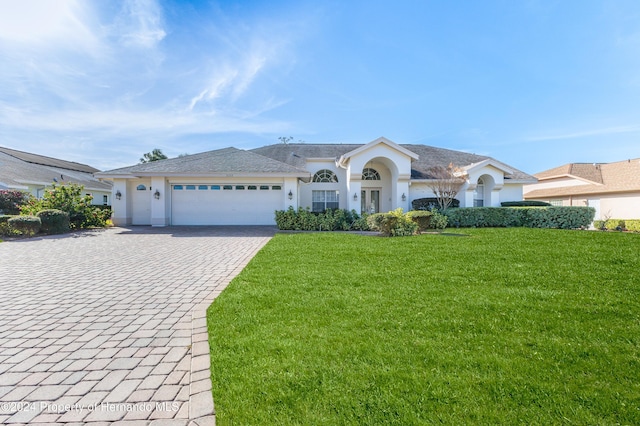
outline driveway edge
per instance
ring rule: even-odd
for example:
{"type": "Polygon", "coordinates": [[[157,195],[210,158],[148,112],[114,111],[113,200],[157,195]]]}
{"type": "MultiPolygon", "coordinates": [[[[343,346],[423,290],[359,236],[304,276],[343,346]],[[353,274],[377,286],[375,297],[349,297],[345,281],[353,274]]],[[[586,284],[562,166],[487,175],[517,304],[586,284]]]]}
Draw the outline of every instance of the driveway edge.
{"type": "Polygon", "coordinates": [[[189,426],[216,426],[215,409],[212,391],[210,350],[207,323],[207,309],[229,284],[246,266],[253,257],[264,247],[271,237],[265,237],[263,242],[254,250],[247,253],[245,257],[235,270],[216,286],[206,299],[195,307],[192,311],[192,336],[189,409],[189,426]]]}

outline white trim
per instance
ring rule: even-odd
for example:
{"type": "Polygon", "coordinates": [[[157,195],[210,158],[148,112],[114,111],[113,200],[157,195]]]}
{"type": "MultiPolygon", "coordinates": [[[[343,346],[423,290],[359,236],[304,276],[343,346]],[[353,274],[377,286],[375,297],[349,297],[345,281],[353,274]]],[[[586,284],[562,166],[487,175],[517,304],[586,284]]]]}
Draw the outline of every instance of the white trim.
{"type": "Polygon", "coordinates": [[[418,160],[419,156],[415,153],[407,149],[384,137],[380,137],[372,141],[353,150],[342,155],[336,162],[339,167],[346,168],[347,163],[350,158],[372,147],[380,144],[384,144],[393,149],[413,159],[418,160]]]}

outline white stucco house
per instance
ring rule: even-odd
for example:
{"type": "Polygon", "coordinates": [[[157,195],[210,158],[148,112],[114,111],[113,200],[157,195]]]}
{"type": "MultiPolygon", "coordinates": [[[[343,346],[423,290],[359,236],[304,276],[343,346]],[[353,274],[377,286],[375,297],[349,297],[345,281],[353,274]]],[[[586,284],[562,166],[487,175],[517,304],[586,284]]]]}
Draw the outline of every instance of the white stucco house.
{"type": "Polygon", "coordinates": [[[636,158],[612,163],[570,163],[535,174],[538,179],[537,183],[525,185],[524,190],[524,198],[528,200],[537,200],[549,202],[553,205],[564,206],[587,206],[594,207],[596,211],[595,219],[640,219],[640,159],[636,158]]]}
{"type": "Polygon", "coordinates": [[[427,186],[431,166],[453,164],[466,170],[468,179],[459,194],[460,206],[499,206],[502,201],[521,201],[523,184],[536,182],[534,177],[489,157],[422,145],[398,144],[382,137],[366,144],[276,144],[250,150],[228,148],[148,163],[97,173],[97,177],[113,182],[113,220],[115,225],[275,225],[275,210],[300,207],[318,211],[334,208],[371,212],[388,211],[399,207],[410,211],[412,199],[435,196],[427,186]]]}
{"type": "Polygon", "coordinates": [[[84,193],[93,196],[92,205],[111,205],[112,184],[95,178],[94,173],[100,171],[88,165],[8,148],[0,147],[0,189],[7,189],[18,190],[32,194],[35,198],[41,198],[45,190],[55,184],[75,183],[84,186],[84,193]]]}

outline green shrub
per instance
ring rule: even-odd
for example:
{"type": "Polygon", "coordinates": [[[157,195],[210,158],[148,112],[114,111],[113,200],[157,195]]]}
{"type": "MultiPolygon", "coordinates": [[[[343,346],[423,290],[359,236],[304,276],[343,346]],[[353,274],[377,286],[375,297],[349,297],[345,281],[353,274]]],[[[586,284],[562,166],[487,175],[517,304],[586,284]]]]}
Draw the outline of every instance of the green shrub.
{"type": "Polygon", "coordinates": [[[371,229],[381,232],[384,236],[405,236],[414,235],[418,230],[418,224],[411,219],[408,215],[404,214],[402,208],[400,208],[386,213],[379,213],[369,216],[367,221],[371,229]]]}
{"type": "Polygon", "coordinates": [[[501,206],[504,207],[546,207],[551,206],[551,204],[547,202],[531,200],[526,200],[522,201],[515,201],[501,202],[501,206]]]}
{"type": "Polygon", "coordinates": [[[610,219],[606,221],[597,220],[599,221],[594,221],[594,226],[598,229],[615,231],[625,231],[640,232],[640,220],[636,219],[610,219]]]}
{"type": "Polygon", "coordinates": [[[296,211],[291,207],[287,210],[280,210],[275,212],[276,224],[280,230],[305,230],[309,231],[368,230],[366,219],[366,214],[358,215],[354,210],[350,211],[339,209],[330,209],[320,213],[315,213],[305,209],[300,208],[296,211]]]}
{"type": "Polygon", "coordinates": [[[67,232],[70,230],[70,219],[68,213],[54,209],[46,209],[48,210],[43,210],[37,213],[37,217],[39,217],[42,223],[41,232],[48,234],[59,234],[67,232]]]}
{"type": "Polygon", "coordinates": [[[448,222],[449,226],[462,227],[516,227],[524,225],[524,218],[526,214],[526,208],[509,208],[487,207],[475,207],[471,208],[461,208],[443,213],[448,217],[448,222]]]}
{"type": "Polygon", "coordinates": [[[24,192],[16,190],[0,190],[0,213],[8,215],[16,215],[20,213],[20,207],[28,202],[32,198],[31,194],[24,192]]]}
{"type": "Polygon", "coordinates": [[[625,220],[617,219],[610,219],[605,222],[604,226],[607,230],[611,230],[620,231],[626,230],[626,222],[625,220]]]}
{"type": "Polygon", "coordinates": [[[570,229],[587,228],[591,223],[595,214],[595,209],[591,207],[552,207],[522,207],[516,208],[494,207],[482,207],[454,209],[445,213],[449,220],[449,225],[459,227],[516,227],[521,226],[537,228],[547,228],[570,229]]]}
{"type": "Polygon", "coordinates": [[[15,215],[0,215],[0,235],[7,236],[15,235],[19,235],[19,232],[11,227],[8,222],[11,218],[15,217],[15,215]]]}
{"type": "Polygon", "coordinates": [[[20,216],[15,216],[11,217],[8,221],[9,226],[23,234],[30,236],[38,233],[41,227],[41,219],[35,216],[22,215],[20,216]]]}
{"type": "Polygon", "coordinates": [[[448,221],[447,217],[436,210],[429,211],[425,210],[414,210],[406,213],[406,216],[418,225],[418,232],[424,232],[430,229],[442,229],[446,228],[448,221]]]}
{"type": "Polygon", "coordinates": [[[21,207],[21,214],[34,215],[43,210],[52,209],[60,210],[69,214],[71,228],[75,229],[79,228],[102,227],[106,226],[106,222],[111,216],[111,210],[102,208],[91,204],[93,197],[89,195],[82,195],[84,188],[82,185],[74,184],[69,184],[59,185],[53,184],[51,188],[47,189],[44,194],[42,199],[33,199],[21,207]]]}
{"type": "MultiPolygon", "coordinates": [[[[439,205],[438,198],[434,197],[429,197],[427,198],[422,198],[416,199],[412,201],[412,210],[432,210],[437,209],[439,205]]],[[[458,208],[460,204],[460,200],[453,198],[451,204],[448,208],[458,208]]]]}
{"type": "Polygon", "coordinates": [[[606,221],[602,220],[594,220],[593,225],[595,229],[602,230],[606,230],[606,221]]]}
{"type": "Polygon", "coordinates": [[[634,232],[640,232],[640,220],[636,219],[627,219],[629,220],[625,220],[625,226],[626,230],[634,232]]]}
{"type": "Polygon", "coordinates": [[[419,232],[423,232],[431,228],[430,224],[433,213],[427,210],[414,210],[406,213],[407,217],[417,224],[419,232]]]}
{"type": "Polygon", "coordinates": [[[448,220],[447,216],[438,212],[433,212],[430,222],[430,227],[433,229],[439,229],[441,230],[446,228],[448,224],[448,220]]]}
{"type": "Polygon", "coordinates": [[[563,206],[565,207],[555,207],[527,208],[527,222],[525,226],[536,228],[578,229],[583,228],[588,228],[593,221],[595,214],[595,209],[591,207],[563,206]]]}

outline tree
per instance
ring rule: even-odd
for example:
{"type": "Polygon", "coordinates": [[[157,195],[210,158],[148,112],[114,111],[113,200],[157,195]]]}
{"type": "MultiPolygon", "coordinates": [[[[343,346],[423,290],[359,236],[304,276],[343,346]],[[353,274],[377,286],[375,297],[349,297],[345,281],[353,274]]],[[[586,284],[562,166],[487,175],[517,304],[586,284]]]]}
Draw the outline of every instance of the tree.
{"type": "Polygon", "coordinates": [[[160,160],[166,159],[168,158],[165,154],[164,155],[160,149],[154,149],[149,153],[145,153],[141,159],[140,157],[140,163],[147,163],[160,160]]]}
{"type": "Polygon", "coordinates": [[[465,171],[457,167],[450,163],[447,167],[441,166],[436,166],[432,167],[428,170],[431,180],[426,184],[433,192],[436,196],[440,211],[446,211],[449,207],[466,180],[467,175],[465,171]]]}
{"type": "Polygon", "coordinates": [[[46,189],[41,199],[31,198],[29,202],[21,207],[21,214],[35,216],[39,212],[46,210],[60,210],[69,214],[72,228],[79,228],[102,227],[106,226],[106,221],[111,217],[111,211],[107,209],[102,209],[91,204],[93,197],[90,195],[83,195],[84,190],[84,186],[73,183],[69,183],[61,185],[53,184],[51,187],[46,189]]]}
{"type": "Polygon", "coordinates": [[[28,193],[17,190],[0,190],[0,214],[15,215],[20,212],[20,207],[25,204],[33,197],[28,193]]]}

